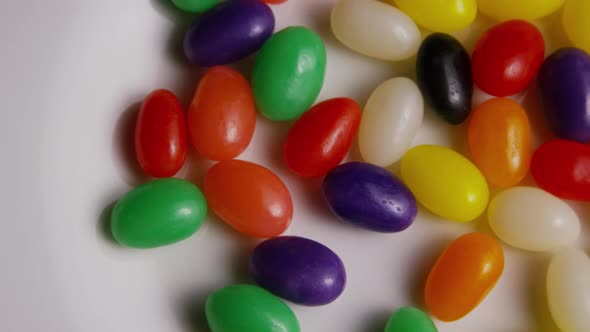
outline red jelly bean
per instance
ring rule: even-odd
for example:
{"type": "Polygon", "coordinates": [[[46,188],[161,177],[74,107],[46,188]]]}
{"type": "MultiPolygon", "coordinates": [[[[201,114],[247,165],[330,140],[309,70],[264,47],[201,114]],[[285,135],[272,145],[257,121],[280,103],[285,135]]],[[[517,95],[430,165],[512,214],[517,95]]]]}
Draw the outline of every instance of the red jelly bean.
{"type": "Polygon", "coordinates": [[[153,92],[147,96],[143,103],[138,116],[135,132],[135,148],[138,161],[142,169],[148,174],[155,177],[170,177],[176,174],[182,166],[186,158],[187,148],[187,131],[184,111],[177,97],[169,91],[161,89],[153,92]]]}
{"type": "Polygon", "coordinates": [[[360,123],[361,109],[354,100],[347,98],[335,98],[319,103],[301,116],[290,130],[285,144],[284,155],[288,167],[295,173],[304,177],[318,177],[326,174],[343,160],[349,150],[360,123]]]}
{"type": "Polygon", "coordinates": [[[539,30],[532,24],[521,20],[512,20],[494,26],[481,36],[477,43],[472,56],[472,69],[474,81],[479,88],[489,94],[501,97],[509,96],[522,91],[527,87],[536,74],[544,59],[545,47],[543,37],[539,30]]]}
{"type": "Polygon", "coordinates": [[[212,160],[222,160],[233,159],[242,153],[248,146],[254,133],[256,118],[256,111],[252,91],[247,80],[238,72],[227,67],[218,66],[208,70],[200,81],[188,112],[188,124],[191,141],[194,147],[205,157],[212,160]]]}
{"type": "Polygon", "coordinates": [[[531,172],[539,187],[561,198],[566,199],[584,201],[590,201],[590,147],[577,142],[558,139],[545,143],[536,150],[532,157],[531,172]]]}
{"type": "Polygon", "coordinates": [[[265,238],[278,236],[287,229],[291,221],[293,213],[293,204],[289,191],[279,177],[266,168],[250,162],[238,160],[226,160],[218,163],[211,167],[205,178],[204,191],[208,205],[220,218],[236,230],[246,235],[254,237],[265,238]]]}

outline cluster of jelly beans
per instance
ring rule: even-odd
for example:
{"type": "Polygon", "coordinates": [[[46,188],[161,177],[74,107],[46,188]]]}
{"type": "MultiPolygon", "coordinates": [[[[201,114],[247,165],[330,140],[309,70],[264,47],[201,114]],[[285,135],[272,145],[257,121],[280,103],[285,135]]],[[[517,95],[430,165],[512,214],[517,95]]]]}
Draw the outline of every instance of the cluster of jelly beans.
{"type": "MultiPolygon", "coordinates": [[[[391,4],[374,0],[341,0],[336,2],[331,15],[332,32],[342,44],[369,57],[392,61],[403,60],[416,55],[416,82],[402,76],[385,81],[373,91],[363,110],[350,98],[327,99],[312,107],[323,85],[327,56],[322,39],[310,29],[296,25],[274,33],[274,14],[266,3],[258,0],[171,0],[182,10],[203,13],[185,34],[184,47],[187,58],[197,66],[211,67],[200,80],[186,117],[179,100],[170,91],[158,90],[147,96],[139,112],[135,134],[136,157],[145,173],[157,178],[130,191],[113,208],[111,223],[113,236],[120,244],[137,248],[153,248],[186,239],[198,230],[209,208],[237,232],[256,238],[268,238],[256,247],[250,257],[250,272],[258,285],[233,285],[214,292],[207,298],[206,315],[213,332],[300,331],[299,324],[293,312],[279,298],[303,305],[325,305],[335,300],[344,290],[346,279],[345,267],[336,253],[316,241],[294,236],[280,236],[289,226],[294,211],[290,192],[278,176],[263,166],[235,159],[248,147],[254,132],[257,111],[272,121],[295,121],[284,144],[284,160],[289,169],[301,177],[324,177],[322,190],[329,208],[343,221],[375,232],[400,232],[413,224],[419,204],[436,215],[453,221],[470,222],[486,212],[492,231],[507,244],[529,251],[556,251],[547,274],[547,297],[554,320],[565,332],[590,332],[590,259],[583,251],[569,248],[579,235],[581,225],[575,212],[562,199],[590,201],[590,127],[590,56],[583,50],[590,51],[590,0],[560,0],[396,0],[391,4]],[[440,117],[452,125],[466,122],[470,159],[446,147],[431,145],[410,146],[423,118],[425,103],[440,117]],[[541,107],[558,140],[548,141],[533,152],[532,135],[527,114],[519,104],[506,97],[525,90],[536,76],[541,107]],[[543,36],[530,21],[547,15],[563,7],[564,30],[576,48],[562,48],[546,58],[543,36]],[[173,177],[184,163],[189,144],[207,159],[218,161],[206,174],[203,194],[194,184],[173,177]],[[502,21],[482,34],[471,56],[449,32],[465,28],[474,21],[477,11],[502,21]],[[226,65],[257,52],[250,80],[226,65]],[[363,162],[342,163],[357,133],[363,162]],[[494,98],[472,108],[474,84],[494,98]],[[530,171],[540,188],[516,186],[530,171]],[[401,180],[384,168],[400,161],[401,180]],[[418,25],[434,32],[423,40],[418,25]],[[490,200],[489,185],[502,190],[490,200]]],[[[502,275],[504,264],[503,248],[494,237],[479,232],[463,235],[448,245],[429,272],[423,292],[428,313],[443,321],[455,321],[465,316],[480,303],[502,275]]],[[[410,306],[396,310],[384,330],[389,331],[436,332],[436,328],[428,314],[410,306]]]]}

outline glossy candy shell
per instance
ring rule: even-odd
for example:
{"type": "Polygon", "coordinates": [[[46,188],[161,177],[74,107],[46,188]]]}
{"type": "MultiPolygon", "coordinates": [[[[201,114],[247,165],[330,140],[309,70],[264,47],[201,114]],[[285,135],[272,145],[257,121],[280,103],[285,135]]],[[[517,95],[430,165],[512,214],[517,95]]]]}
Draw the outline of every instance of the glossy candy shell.
{"type": "Polygon", "coordinates": [[[395,311],[389,319],[385,328],[385,332],[438,332],[438,331],[429,315],[419,309],[412,307],[402,307],[395,311]]]}
{"type": "Polygon", "coordinates": [[[504,256],[502,248],[496,240],[488,235],[481,233],[469,233],[458,238],[447,247],[438,259],[428,275],[425,288],[425,302],[432,315],[442,321],[454,321],[463,317],[473,310],[488,294],[502,275],[504,264],[504,256]]]}
{"type": "Polygon", "coordinates": [[[464,29],[468,27],[475,20],[477,12],[477,4],[476,0],[448,0],[444,1],[436,0],[387,0],[393,4],[394,3],[404,12],[408,14],[417,24],[431,31],[444,32],[452,32],[464,29]]]}
{"type": "Polygon", "coordinates": [[[192,63],[198,66],[212,66],[232,63],[242,59],[257,51],[272,34],[274,30],[275,21],[273,12],[267,4],[257,0],[238,0],[222,2],[199,17],[186,33],[184,40],[184,50],[187,57],[192,63]]]}
{"type": "Polygon", "coordinates": [[[333,170],[324,178],[323,187],[324,196],[331,209],[340,219],[360,227],[379,232],[399,232],[409,227],[413,222],[417,214],[417,205],[413,195],[404,184],[385,169],[371,164],[358,162],[350,162],[339,166],[333,170]]]}
{"type": "Polygon", "coordinates": [[[563,14],[563,25],[566,33],[573,45],[585,50],[586,52],[590,52],[590,34],[588,33],[590,30],[590,3],[586,0],[567,0],[564,7],[563,14]]]}
{"type": "Polygon", "coordinates": [[[258,245],[254,250],[250,258],[250,271],[253,278],[259,285],[278,296],[295,303],[312,306],[323,305],[333,302],[343,292],[346,282],[346,274],[344,266],[340,258],[329,248],[315,241],[301,237],[289,236],[284,236],[266,240],[258,245]]]}
{"type": "Polygon", "coordinates": [[[501,21],[512,19],[519,19],[534,20],[546,16],[559,9],[563,4],[565,0],[482,0],[478,0],[478,6],[480,11],[485,15],[501,21]]]}

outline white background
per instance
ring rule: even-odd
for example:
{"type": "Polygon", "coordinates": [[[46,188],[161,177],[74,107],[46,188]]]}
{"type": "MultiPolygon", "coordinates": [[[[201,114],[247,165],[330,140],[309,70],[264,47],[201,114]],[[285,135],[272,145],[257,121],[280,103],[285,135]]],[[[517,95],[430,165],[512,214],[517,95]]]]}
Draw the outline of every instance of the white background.
{"type": "MultiPolygon", "coordinates": [[[[143,181],[134,164],[131,135],[134,115],[143,97],[155,88],[171,88],[187,105],[202,71],[187,64],[180,50],[182,35],[191,18],[174,11],[165,0],[33,0],[0,2],[0,212],[0,332],[36,331],[143,332],[207,331],[202,308],[207,294],[216,289],[235,282],[250,282],[247,271],[247,257],[255,241],[240,237],[211,214],[200,231],[188,240],[160,249],[139,251],[117,247],[106,234],[109,206],[131,187],[143,181]]],[[[413,305],[423,308],[422,290],[427,271],[444,246],[459,235],[475,230],[489,231],[484,218],[468,225],[444,221],[421,209],[415,225],[400,234],[377,234],[341,223],[332,216],[321,198],[320,181],[304,181],[288,173],[282,161],[282,144],[290,123],[272,123],[259,117],[254,140],[241,158],[256,161],[276,171],[285,181],[295,200],[295,216],[288,233],[316,239],[339,253],[349,273],[346,291],[336,302],[324,307],[303,307],[292,305],[305,332],[381,332],[388,317],[398,306],[413,305]]],[[[486,299],[467,317],[455,323],[436,323],[441,332],[556,332],[547,308],[543,286],[549,255],[525,253],[505,246],[506,260],[504,276],[486,299]]],[[[275,8],[278,30],[288,25],[305,25],[317,31],[324,39],[329,52],[326,81],[319,100],[341,96],[353,97],[363,106],[370,92],[383,80],[400,75],[412,76],[414,62],[387,63],[360,56],[342,47],[329,32],[329,13],[334,0],[291,0],[275,8]]],[[[452,127],[434,117],[427,109],[424,125],[414,143],[444,144],[465,153],[465,126],[452,127]]],[[[536,133],[537,143],[550,137],[538,110],[534,91],[515,97],[524,102],[536,133]]],[[[200,184],[208,164],[195,155],[180,175],[200,184]]],[[[475,38],[492,23],[480,18],[474,27],[458,34],[471,51],[475,38]]],[[[559,24],[548,35],[549,49],[565,44],[559,24]]],[[[590,208],[577,204],[586,237],[590,208]]],[[[248,76],[252,58],[238,65],[248,76]]],[[[557,14],[540,24],[559,22],[557,14]]],[[[359,159],[356,145],[350,158],[359,159]]],[[[588,241],[581,241],[578,245],[585,249],[588,241]]]]}

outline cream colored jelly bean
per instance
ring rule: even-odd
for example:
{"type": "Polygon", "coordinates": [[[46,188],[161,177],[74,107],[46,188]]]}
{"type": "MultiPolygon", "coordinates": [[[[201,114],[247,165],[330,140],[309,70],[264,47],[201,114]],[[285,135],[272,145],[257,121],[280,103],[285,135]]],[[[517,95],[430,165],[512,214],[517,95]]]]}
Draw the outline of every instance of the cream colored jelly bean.
{"type": "Polygon", "coordinates": [[[405,14],[391,5],[375,0],[340,0],[333,8],[331,16],[331,24],[333,33],[339,41],[348,47],[362,54],[379,59],[395,61],[409,58],[416,53],[421,41],[421,34],[415,23],[405,14]]]}
{"type": "Polygon", "coordinates": [[[359,146],[362,157],[367,162],[384,167],[398,161],[410,146],[415,135],[422,123],[424,110],[424,102],[418,87],[413,81],[407,78],[399,77],[387,81],[378,86],[369,98],[363,113],[359,130],[359,146]]]}
{"type": "Polygon", "coordinates": [[[492,200],[488,209],[489,224],[498,237],[510,245],[521,249],[533,251],[545,251],[555,249],[570,244],[576,240],[580,231],[580,223],[576,214],[570,206],[558,198],[540,189],[532,187],[514,187],[500,193],[492,200]]]}
{"type": "Polygon", "coordinates": [[[583,251],[576,249],[564,249],[556,254],[552,259],[547,274],[547,297],[551,313],[558,327],[564,332],[583,332],[590,331],[590,259],[583,251]]]}

